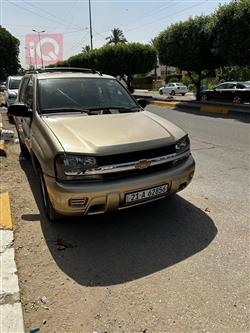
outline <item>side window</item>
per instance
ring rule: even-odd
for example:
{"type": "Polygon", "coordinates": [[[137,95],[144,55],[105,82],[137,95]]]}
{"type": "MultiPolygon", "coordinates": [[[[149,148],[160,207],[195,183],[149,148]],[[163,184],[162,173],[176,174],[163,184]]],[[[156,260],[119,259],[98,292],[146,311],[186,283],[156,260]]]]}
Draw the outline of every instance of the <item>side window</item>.
{"type": "Polygon", "coordinates": [[[226,90],[227,89],[233,89],[237,86],[234,84],[227,84],[226,90]]]}
{"type": "Polygon", "coordinates": [[[27,108],[32,108],[33,100],[33,82],[31,77],[26,77],[28,78],[25,78],[20,89],[19,101],[22,103],[26,104],[29,107],[27,108]]]}
{"type": "Polygon", "coordinates": [[[28,107],[28,108],[32,108],[33,102],[33,83],[32,76],[28,82],[26,93],[26,103],[28,107]]]}
{"type": "Polygon", "coordinates": [[[29,78],[25,78],[22,83],[20,88],[19,97],[19,102],[24,103],[25,103],[25,98],[27,85],[29,80],[29,78]]]}
{"type": "Polygon", "coordinates": [[[244,89],[246,87],[243,85],[238,83],[236,86],[236,89],[244,89]]]}
{"type": "Polygon", "coordinates": [[[226,89],[227,85],[228,84],[222,84],[218,86],[217,85],[216,89],[221,90],[222,89],[226,89]]]}

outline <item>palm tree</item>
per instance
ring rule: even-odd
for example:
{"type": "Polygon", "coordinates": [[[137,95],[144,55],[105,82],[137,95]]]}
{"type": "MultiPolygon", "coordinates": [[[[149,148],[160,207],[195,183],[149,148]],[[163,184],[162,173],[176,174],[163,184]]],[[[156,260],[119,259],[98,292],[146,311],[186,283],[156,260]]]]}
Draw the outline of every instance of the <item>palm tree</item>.
{"type": "Polygon", "coordinates": [[[127,41],[121,29],[117,28],[115,28],[111,30],[111,35],[105,39],[108,40],[107,44],[111,44],[126,43],[127,41]]]}
{"type": "Polygon", "coordinates": [[[82,52],[89,52],[90,51],[90,47],[91,46],[87,45],[82,48],[82,52]]]}

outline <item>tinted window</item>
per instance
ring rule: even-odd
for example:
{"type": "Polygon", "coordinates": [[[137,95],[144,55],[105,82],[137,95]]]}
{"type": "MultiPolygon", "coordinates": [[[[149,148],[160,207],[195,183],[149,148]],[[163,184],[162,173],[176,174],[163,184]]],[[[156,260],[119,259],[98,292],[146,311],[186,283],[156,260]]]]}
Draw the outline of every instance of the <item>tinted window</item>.
{"type": "Polygon", "coordinates": [[[236,84],[229,84],[231,83],[227,84],[225,89],[234,89],[236,86],[236,84]]]}
{"type": "Polygon", "coordinates": [[[17,79],[10,79],[9,84],[9,89],[18,89],[21,81],[21,78],[17,79]]]}
{"type": "Polygon", "coordinates": [[[19,96],[19,101],[23,103],[25,103],[25,98],[27,85],[29,81],[29,77],[25,77],[27,78],[23,79],[20,89],[19,96]]]}
{"type": "Polygon", "coordinates": [[[79,78],[61,78],[59,79],[45,79],[39,80],[38,86],[39,94],[39,106],[41,110],[57,108],[68,108],[72,107],[77,108],[85,108],[89,109],[94,108],[138,108],[133,99],[119,82],[113,79],[79,78]]]}
{"type": "Polygon", "coordinates": [[[222,84],[218,86],[215,88],[219,90],[222,89],[226,89],[227,85],[228,84],[222,84]]]}

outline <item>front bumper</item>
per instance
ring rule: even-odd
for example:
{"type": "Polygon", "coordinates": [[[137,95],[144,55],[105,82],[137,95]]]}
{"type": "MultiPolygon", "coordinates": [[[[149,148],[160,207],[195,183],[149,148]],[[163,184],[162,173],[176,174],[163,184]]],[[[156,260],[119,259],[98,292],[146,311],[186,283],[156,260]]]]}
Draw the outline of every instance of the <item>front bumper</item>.
{"type": "Polygon", "coordinates": [[[185,188],[191,182],[195,167],[195,163],[191,154],[183,163],[169,169],[145,175],[141,175],[137,177],[126,178],[114,181],[104,182],[90,182],[86,183],[82,182],[58,182],[55,178],[48,176],[44,176],[50,200],[55,210],[64,215],[91,215],[103,213],[114,210],[118,210],[127,208],[152,201],[166,196],[157,197],[143,202],[126,205],[124,202],[126,193],[155,187],[156,186],[165,184],[169,184],[169,190],[167,195],[170,194],[175,193],[185,188]],[[85,197],[86,199],[84,207],[70,206],[70,202],[83,200],[85,197]]]}

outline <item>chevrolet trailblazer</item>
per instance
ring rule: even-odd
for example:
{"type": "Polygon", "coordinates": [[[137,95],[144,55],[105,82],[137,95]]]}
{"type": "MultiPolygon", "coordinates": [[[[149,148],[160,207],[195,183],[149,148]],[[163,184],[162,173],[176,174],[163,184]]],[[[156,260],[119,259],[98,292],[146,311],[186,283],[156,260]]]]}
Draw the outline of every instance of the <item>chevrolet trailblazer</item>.
{"type": "Polygon", "coordinates": [[[25,74],[20,85],[17,102],[9,107],[9,113],[14,116],[20,142],[21,154],[30,157],[39,177],[44,206],[48,219],[52,221],[63,215],[87,215],[103,213],[117,209],[123,209],[162,198],[184,189],[190,182],[194,174],[195,164],[190,151],[190,142],[188,136],[184,131],[165,119],[143,109],[146,105],[145,100],[137,100],[112,76],[104,75],[91,69],[53,68],[25,74]]]}

